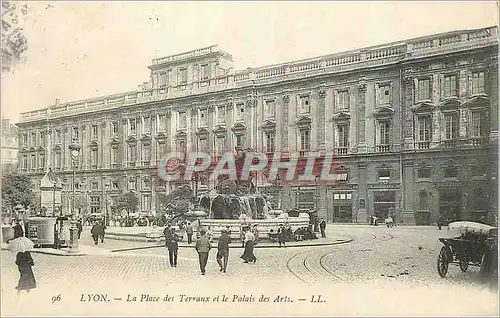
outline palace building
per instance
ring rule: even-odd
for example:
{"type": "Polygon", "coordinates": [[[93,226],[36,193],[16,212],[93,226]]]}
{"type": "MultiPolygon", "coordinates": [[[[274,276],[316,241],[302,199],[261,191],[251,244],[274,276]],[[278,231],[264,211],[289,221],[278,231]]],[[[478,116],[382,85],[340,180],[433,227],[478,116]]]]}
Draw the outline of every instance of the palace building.
{"type": "Polygon", "coordinates": [[[44,109],[23,113],[19,124],[19,170],[38,182],[50,167],[63,182],[63,210],[69,211],[74,186],[80,213],[98,213],[109,209],[118,195],[131,190],[140,196],[140,211],[156,213],[159,209],[159,197],[169,192],[183,182],[194,184],[202,192],[214,186],[204,173],[190,181],[164,183],[157,175],[157,167],[164,153],[170,151],[192,152],[197,151],[212,153],[215,162],[222,152],[233,150],[237,146],[271,154],[275,152],[296,152],[305,158],[308,152],[334,153],[334,168],[338,177],[336,182],[267,180],[260,176],[255,180],[259,191],[270,194],[284,208],[317,209],[319,215],[329,222],[368,223],[370,214],[383,218],[395,212],[396,222],[407,224],[434,224],[439,217],[475,220],[497,214],[498,68],[498,28],[455,31],[275,65],[237,70],[232,67],[232,56],[217,46],[213,46],[153,60],[149,66],[151,79],[136,90],[117,94],[64,103],[58,102],[44,109]],[[74,166],[69,147],[76,143],[81,149],[74,166]]]}

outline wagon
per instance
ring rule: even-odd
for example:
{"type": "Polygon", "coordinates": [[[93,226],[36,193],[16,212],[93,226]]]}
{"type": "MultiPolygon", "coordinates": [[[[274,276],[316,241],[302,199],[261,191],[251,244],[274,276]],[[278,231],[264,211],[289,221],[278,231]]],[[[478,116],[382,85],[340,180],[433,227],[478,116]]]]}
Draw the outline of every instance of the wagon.
{"type": "Polygon", "coordinates": [[[459,235],[451,238],[439,238],[439,241],[444,245],[440,250],[437,261],[437,270],[439,275],[444,278],[447,275],[449,264],[457,264],[462,272],[466,272],[469,266],[476,266],[480,267],[480,272],[483,277],[488,277],[497,273],[498,267],[497,251],[498,247],[498,228],[487,225],[474,222],[464,221],[450,223],[447,229],[451,232],[459,233],[459,235]]]}

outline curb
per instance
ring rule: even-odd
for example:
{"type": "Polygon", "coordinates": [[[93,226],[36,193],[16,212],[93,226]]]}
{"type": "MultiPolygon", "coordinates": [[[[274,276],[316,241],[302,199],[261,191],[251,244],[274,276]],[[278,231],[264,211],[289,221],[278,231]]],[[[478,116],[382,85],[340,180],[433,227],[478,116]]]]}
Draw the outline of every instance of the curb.
{"type": "MultiPolygon", "coordinates": [[[[325,246],[329,246],[350,243],[354,239],[350,238],[348,239],[343,239],[332,242],[318,243],[307,244],[293,245],[287,245],[286,248],[310,247],[325,246]]],[[[166,247],[162,244],[160,245],[146,246],[129,248],[117,249],[111,250],[112,253],[119,252],[138,250],[155,248],[162,247],[166,247]]],[[[280,248],[279,245],[260,245],[258,244],[253,247],[256,248],[280,248]]],[[[194,248],[194,244],[192,245],[179,245],[179,248],[194,248]]],[[[242,249],[242,246],[230,246],[230,249],[242,249]]]]}

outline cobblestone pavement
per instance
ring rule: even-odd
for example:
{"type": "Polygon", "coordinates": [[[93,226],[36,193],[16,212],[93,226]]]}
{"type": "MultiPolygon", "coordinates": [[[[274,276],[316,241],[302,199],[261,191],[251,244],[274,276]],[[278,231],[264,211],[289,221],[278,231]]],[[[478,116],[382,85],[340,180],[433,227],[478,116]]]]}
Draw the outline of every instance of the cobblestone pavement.
{"type": "MultiPolygon", "coordinates": [[[[339,235],[353,238],[353,242],[332,246],[256,249],[257,264],[245,264],[239,258],[243,250],[239,248],[231,249],[227,274],[220,273],[215,259],[216,251],[211,251],[206,276],[200,276],[197,255],[194,249],[184,248],[179,250],[178,268],[169,267],[166,249],[162,246],[123,252],[116,252],[109,255],[95,255],[68,257],[34,254],[35,265],[34,270],[39,287],[37,292],[55,290],[60,294],[65,290],[72,291],[90,288],[96,292],[100,288],[126,288],[118,286],[138,286],[152,290],[181,285],[196,290],[231,287],[254,286],[268,290],[279,287],[298,290],[316,286],[351,286],[367,284],[381,286],[438,287],[444,290],[474,290],[476,296],[491,289],[479,282],[477,269],[471,268],[464,274],[459,268],[451,265],[447,277],[443,279],[437,275],[436,262],[441,243],[436,239],[446,235],[446,231],[439,231],[433,227],[397,227],[393,228],[344,225],[333,225],[328,228],[327,235],[339,235]]],[[[2,294],[9,294],[17,284],[18,272],[12,255],[7,251],[2,251],[1,278],[2,294]]],[[[106,240],[99,247],[112,250],[129,247],[152,246],[148,243],[106,240]]],[[[83,233],[81,244],[92,244],[91,239],[83,233]]]]}

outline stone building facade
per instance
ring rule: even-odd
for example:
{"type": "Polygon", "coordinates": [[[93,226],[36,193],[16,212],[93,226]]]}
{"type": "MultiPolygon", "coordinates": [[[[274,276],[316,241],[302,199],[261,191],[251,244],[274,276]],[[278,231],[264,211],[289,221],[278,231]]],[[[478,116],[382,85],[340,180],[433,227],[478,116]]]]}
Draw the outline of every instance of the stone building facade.
{"type": "MultiPolygon", "coordinates": [[[[335,182],[315,181],[268,182],[261,176],[256,181],[261,192],[274,194],[284,208],[318,209],[319,216],[330,222],[348,222],[367,223],[371,214],[383,218],[393,211],[399,224],[434,224],[439,216],[472,219],[497,214],[498,60],[498,31],[496,27],[457,31],[292,62],[252,69],[233,70],[231,55],[215,46],[153,60],[150,66],[151,79],[135,91],[74,102],[56,104],[47,108],[22,114],[19,130],[19,170],[39,179],[50,165],[64,181],[66,192],[72,191],[72,162],[68,148],[74,142],[82,148],[76,169],[75,191],[90,208],[90,213],[106,210],[105,197],[113,198],[131,189],[141,196],[141,211],[158,211],[158,195],[170,192],[179,184],[163,182],[157,175],[158,163],[166,151],[204,151],[213,153],[215,162],[222,152],[232,150],[235,146],[249,147],[261,152],[298,152],[305,157],[310,150],[334,155],[334,169],[338,176],[335,182]]],[[[193,180],[201,189],[214,187],[205,175],[193,180]]]]}
{"type": "Polygon", "coordinates": [[[1,168],[3,172],[11,170],[16,170],[18,161],[18,131],[17,127],[11,123],[9,119],[1,118],[1,151],[0,149],[1,156],[1,168]]]}

